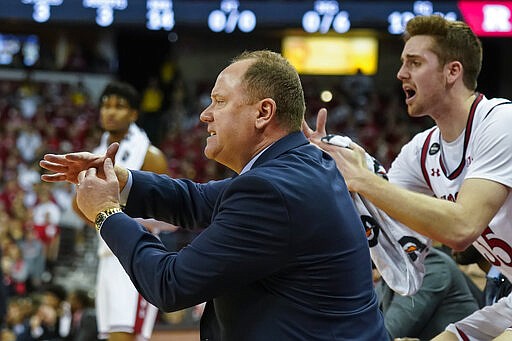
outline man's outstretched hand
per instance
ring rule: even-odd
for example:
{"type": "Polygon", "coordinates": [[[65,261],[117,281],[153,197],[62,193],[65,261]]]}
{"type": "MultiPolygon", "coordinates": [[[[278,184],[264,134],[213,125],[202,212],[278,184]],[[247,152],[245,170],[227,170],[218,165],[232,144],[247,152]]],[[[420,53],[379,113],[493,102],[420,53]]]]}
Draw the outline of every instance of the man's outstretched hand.
{"type": "Polygon", "coordinates": [[[105,178],[103,167],[104,161],[108,158],[114,160],[119,147],[119,143],[113,143],[108,148],[104,155],[98,155],[87,152],[82,152],[63,154],[59,155],[55,154],[46,154],[38,164],[43,168],[53,173],[42,174],[41,179],[47,182],[58,182],[67,181],[78,185],[78,174],[82,171],[91,168],[96,168],[98,172],[98,177],[105,178]]]}
{"type": "Polygon", "coordinates": [[[308,140],[318,146],[321,145],[321,138],[327,135],[326,131],[327,111],[325,108],[319,110],[317,115],[316,130],[311,129],[304,119],[302,123],[302,130],[308,140]]]}
{"type": "Polygon", "coordinates": [[[327,115],[327,110],[323,108],[318,111],[316,126],[316,130],[311,129],[304,120],[302,124],[302,131],[311,143],[327,153],[333,158],[336,163],[337,167],[344,177],[350,191],[357,192],[357,179],[369,173],[373,173],[368,170],[365,157],[365,150],[360,146],[353,142],[349,143],[349,148],[342,147],[327,143],[321,140],[321,138],[327,135],[326,129],[327,115]]]}

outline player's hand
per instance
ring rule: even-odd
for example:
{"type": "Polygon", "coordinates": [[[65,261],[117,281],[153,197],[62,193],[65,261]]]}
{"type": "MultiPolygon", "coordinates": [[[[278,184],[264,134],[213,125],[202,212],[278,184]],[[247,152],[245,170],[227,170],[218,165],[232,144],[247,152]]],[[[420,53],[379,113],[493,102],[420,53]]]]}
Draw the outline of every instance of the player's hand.
{"type": "Polygon", "coordinates": [[[368,168],[365,156],[365,150],[357,144],[353,142],[350,143],[348,148],[334,145],[322,142],[321,141],[319,147],[330,155],[336,163],[338,169],[342,174],[349,190],[356,193],[358,190],[357,185],[359,180],[363,180],[367,176],[374,174],[368,168]]]}
{"type": "Polygon", "coordinates": [[[330,155],[335,161],[338,168],[343,175],[350,191],[357,192],[357,179],[369,173],[366,162],[365,155],[365,150],[354,142],[351,142],[347,148],[333,145],[321,141],[321,138],[327,135],[326,129],[327,113],[327,109],[323,108],[318,111],[316,126],[316,130],[312,130],[304,120],[302,124],[302,131],[309,140],[312,143],[330,155]]]}
{"type": "Polygon", "coordinates": [[[100,177],[104,178],[103,167],[104,161],[108,158],[114,160],[119,147],[119,143],[113,143],[108,148],[104,155],[98,155],[86,152],[81,152],[58,155],[56,154],[46,154],[38,164],[43,168],[53,173],[47,174],[43,174],[41,177],[42,180],[48,182],[56,182],[67,181],[78,185],[78,174],[82,171],[92,168],[96,168],[100,177]]]}
{"type": "Polygon", "coordinates": [[[111,158],[107,158],[102,167],[105,178],[98,176],[96,168],[92,167],[79,173],[77,179],[78,180],[76,201],[78,207],[81,211],[90,221],[94,221],[99,212],[107,209],[120,207],[119,190],[119,184],[111,158]]]}
{"type": "Polygon", "coordinates": [[[177,226],[172,224],[157,220],[153,219],[134,218],[137,222],[143,226],[150,232],[154,234],[158,234],[160,232],[164,231],[169,232],[173,232],[177,231],[180,227],[177,226]]]}

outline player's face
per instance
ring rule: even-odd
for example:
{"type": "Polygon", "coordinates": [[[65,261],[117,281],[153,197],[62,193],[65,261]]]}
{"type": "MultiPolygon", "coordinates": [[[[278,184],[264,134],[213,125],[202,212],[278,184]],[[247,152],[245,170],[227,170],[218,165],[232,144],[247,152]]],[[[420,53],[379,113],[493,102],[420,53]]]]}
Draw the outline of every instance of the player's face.
{"type": "Polygon", "coordinates": [[[402,82],[402,87],[405,93],[407,106],[409,115],[413,117],[418,117],[427,115],[436,116],[436,105],[440,103],[446,90],[443,68],[439,63],[438,57],[431,51],[430,47],[433,43],[433,38],[425,35],[418,35],[410,38],[405,45],[401,57],[402,64],[397,74],[397,78],[402,82]]]}
{"type": "Polygon", "coordinates": [[[100,109],[100,123],[103,129],[112,133],[120,133],[127,132],[130,124],[136,120],[137,116],[137,111],[131,108],[129,103],[125,98],[115,95],[110,95],[103,98],[102,97],[100,109]]]}
{"type": "Polygon", "coordinates": [[[246,98],[246,91],[242,83],[242,78],[252,61],[244,60],[230,65],[219,74],[211,94],[211,103],[200,115],[201,121],[207,123],[207,129],[208,133],[207,142],[204,152],[206,156],[238,172],[243,168],[254,155],[255,145],[254,139],[256,131],[255,123],[259,113],[257,104],[249,104],[246,98]]]}

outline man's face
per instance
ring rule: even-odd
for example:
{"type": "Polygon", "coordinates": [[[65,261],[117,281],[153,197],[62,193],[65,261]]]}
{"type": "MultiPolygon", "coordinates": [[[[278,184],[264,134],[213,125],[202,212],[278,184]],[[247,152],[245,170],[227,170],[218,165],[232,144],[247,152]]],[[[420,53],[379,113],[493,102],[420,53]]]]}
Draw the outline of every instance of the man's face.
{"type": "Polygon", "coordinates": [[[446,81],[443,67],[439,65],[438,57],[431,51],[430,47],[434,42],[433,38],[425,35],[412,36],[406,43],[401,56],[402,64],[397,74],[397,78],[402,82],[402,87],[406,96],[406,103],[409,115],[413,117],[418,117],[428,115],[435,115],[434,107],[441,101],[446,90],[446,81]]]}
{"type": "Polygon", "coordinates": [[[259,113],[258,103],[250,104],[246,97],[246,91],[242,83],[242,79],[248,67],[254,61],[250,60],[244,60],[230,65],[219,74],[211,94],[211,103],[200,115],[201,121],[207,123],[208,137],[204,152],[207,157],[216,161],[239,173],[254,155],[254,151],[257,143],[256,136],[257,131],[255,123],[259,113]]]}
{"type": "Polygon", "coordinates": [[[126,132],[130,124],[136,120],[137,116],[137,111],[131,108],[128,102],[125,98],[115,95],[110,95],[103,98],[102,97],[100,109],[100,123],[103,129],[112,133],[122,132],[126,132]]]}

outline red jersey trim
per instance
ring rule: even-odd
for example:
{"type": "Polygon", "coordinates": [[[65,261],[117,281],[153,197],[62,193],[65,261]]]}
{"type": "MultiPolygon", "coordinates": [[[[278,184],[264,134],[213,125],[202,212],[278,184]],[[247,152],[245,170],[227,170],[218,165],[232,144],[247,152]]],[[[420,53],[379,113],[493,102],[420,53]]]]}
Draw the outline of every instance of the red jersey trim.
{"type": "Polygon", "coordinates": [[[421,152],[421,158],[420,160],[422,173],[427,184],[432,191],[432,188],[428,173],[426,167],[425,168],[426,163],[426,159],[429,149],[429,148],[431,137],[434,132],[437,128],[436,129],[432,129],[432,130],[428,135],[423,145],[421,152]]]}
{"type": "Polygon", "coordinates": [[[442,152],[439,159],[440,161],[440,166],[443,172],[448,179],[452,180],[458,177],[462,172],[466,164],[466,154],[467,148],[471,134],[472,127],[477,106],[483,98],[483,94],[477,93],[477,96],[471,107],[466,126],[464,141],[463,153],[462,158],[459,165],[452,173],[448,175],[443,161],[442,152]]]}
{"type": "Polygon", "coordinates": [[[462,340],[466,341],[470,341],[469,337],[461,330],[457,327],[456,328],[456,329],[459,335],[462,339],[462,340]]]}

